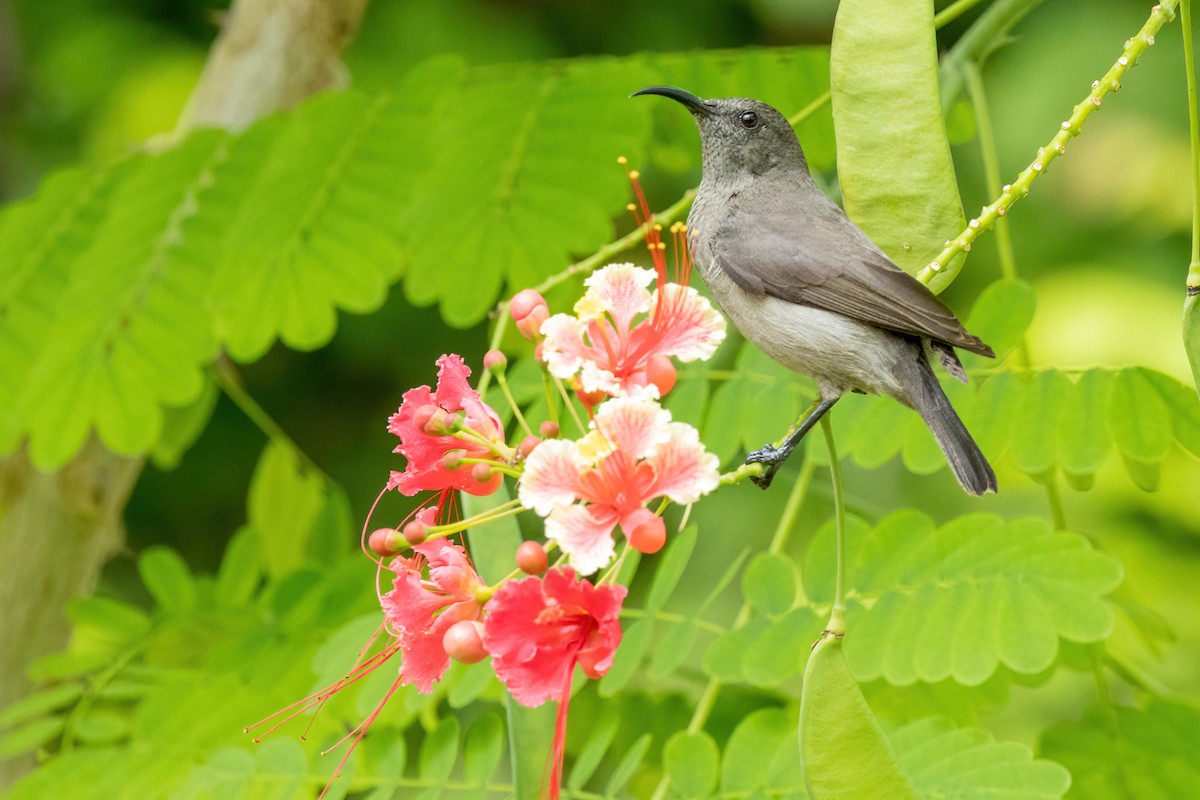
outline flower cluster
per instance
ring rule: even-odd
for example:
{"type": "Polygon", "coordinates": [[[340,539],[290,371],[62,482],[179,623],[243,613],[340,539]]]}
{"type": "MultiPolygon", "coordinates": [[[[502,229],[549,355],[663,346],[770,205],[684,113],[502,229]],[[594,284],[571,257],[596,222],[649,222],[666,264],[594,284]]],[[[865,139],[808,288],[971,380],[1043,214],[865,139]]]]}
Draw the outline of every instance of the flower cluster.
{"type": "MultiPolygon", "coordinates": [[[[690,505],[719,484],[718,459],[706,451],[694,426],[673,419],[657,402],[677,383],[673,358],[684,362],[710,357],[725,336],[724,320],[687,281],[690,270],[682,225],[673,229],[678,253],[674,281],[668,280],[665,249],[632,172],[654,270],[619,263],[603,267],[585,280],[586,291],[570,314],[550,314],[548,303],[536,290],[521,291],[508,304],[517,331],[534,342],[546,385],[545,419],[535,436],[504,377],[508,358],[495,349],[484,356],[485,386],[493,376],[510,406],[520,444],[508,444],[504,419],[468,381],[472,373],[458,354],[439,357],[436,386],[409,389],[387,425],[405,465],[392,473],[385,488],[409,496],[432,491],[437,502],[427,502],[398,526],[377,529],[364,542],[387,580],[380,590],[383,647],[361,661],[341,680],[298,705],[300,714],[399,654],[400,662],[392,692],[405,684],[429,694],[454,660],[472,663],[490,657],[492,669],[518,702],[534,707],[552,699],[560,703],[550,786],[556,797],[565,739],[566,707],[576,666],[598,679],[609,670],[622,635],[619,616],[626,589],[615,582],[616,568],[591,581],[618,556],[614,532],[619,530],[630,548],[650,554],[662,549],[668,534],[662,513],[668,502],[690,505]],[[526,540],[514,556],[518,572],[492,586],[480,577],[464,545],[448,537],[525,510],[544,518],[544,543],[526,540]],[[506,476],[514,479],[517,499],[465,520],[453,519],[455,491],[481,496],[497,492],[506,476]],[[574,406],[569,389],[579,399],[584,415],[574,406]],[[576,438],[561,435],[573,423],[576,438]],[[549,552],[562,554],[552,567],[549,552]]],[[[378,708],[350,735],[360,739],[379,712],[378,708]]]]}

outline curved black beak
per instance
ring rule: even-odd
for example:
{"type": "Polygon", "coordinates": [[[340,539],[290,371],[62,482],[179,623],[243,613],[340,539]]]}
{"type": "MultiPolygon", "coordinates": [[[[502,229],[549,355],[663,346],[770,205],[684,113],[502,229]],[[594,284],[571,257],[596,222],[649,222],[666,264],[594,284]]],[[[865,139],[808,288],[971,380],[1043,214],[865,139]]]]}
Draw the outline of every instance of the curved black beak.
{"type": "Polygon", "coordinates": [[[679,88],[668,86],[651,86],[636,91],[630,96],[651,95],[658,95],[672,99],[682,104],[694,114],[708,116],[714,113],[712,108],[708,106],[705,102],[696,96],[679,88]]]}

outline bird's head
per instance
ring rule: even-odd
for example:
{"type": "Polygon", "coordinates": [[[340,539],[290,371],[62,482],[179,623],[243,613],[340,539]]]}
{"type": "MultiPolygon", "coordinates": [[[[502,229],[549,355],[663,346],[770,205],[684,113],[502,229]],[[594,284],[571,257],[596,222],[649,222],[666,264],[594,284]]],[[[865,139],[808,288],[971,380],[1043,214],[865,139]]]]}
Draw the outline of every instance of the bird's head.
{"type": "Polygon", "coordinates": [[[793,169],[798,166],[807,171],[807,164],[794,131],[785,117],[774,108],[760,101],[746,98],[724,98],[704,100],[679,88],[664,86],[652,86],[636,91],[634,95],[657,95],[670,98],[682,104],[691,112],[697,123],[701,139],[704,172],[707,177],[721,176],[728,179],[735,179],[740,176],[759,175],[778,168],[793,169]]]}

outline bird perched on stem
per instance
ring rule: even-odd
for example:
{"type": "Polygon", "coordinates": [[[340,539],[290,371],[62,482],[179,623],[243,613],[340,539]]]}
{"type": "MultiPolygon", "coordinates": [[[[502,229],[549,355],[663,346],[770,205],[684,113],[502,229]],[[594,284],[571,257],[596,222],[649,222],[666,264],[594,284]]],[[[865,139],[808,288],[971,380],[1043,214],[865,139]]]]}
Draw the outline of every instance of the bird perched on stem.
{"type": "Polygon", "coordinates": [[[765,472],[756,480],[764,489],[807,431],[848,391],[890,396],[918,412],[933,434],[961,486],[974,496],[997,490],[994,472],[948,401],[929,362],[936,358],[958,380],[967,380],[955,348],[994,358],[994,350],[964,328],[952,311],[925,286],[893,263],[814,183],[798,139],[786,118],[770,105],[746,98],[702,99],[675,87],[651,86],[634,95],[659,95],[678,101],[691,112],[699,128],[702,150],[702,180],[688,219],[688,240],[693,258],[717,304],[745,336],[779,364],[815,378],[821,398],[792,428],[778,447],[769,444],[749,455],[748,462],[763,463],[765,472]]]}

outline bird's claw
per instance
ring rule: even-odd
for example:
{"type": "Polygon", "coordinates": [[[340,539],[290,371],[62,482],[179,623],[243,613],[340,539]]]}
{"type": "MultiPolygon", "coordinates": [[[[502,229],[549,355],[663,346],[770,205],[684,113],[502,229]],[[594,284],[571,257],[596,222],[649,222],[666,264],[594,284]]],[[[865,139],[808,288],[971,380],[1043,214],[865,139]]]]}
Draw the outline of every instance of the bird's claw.
{"type": "Polygon", "coordinates": [[[748,454],[746,464],[762,464],[764,468],[761,475],[749,477],[751,481],[764,490],[770,486],[777,471],[786,459],[788,454],[770,444],[766,444],[761,448],[748,454]]]}

